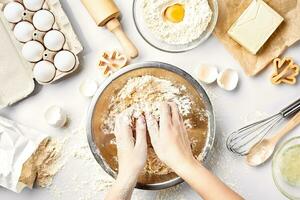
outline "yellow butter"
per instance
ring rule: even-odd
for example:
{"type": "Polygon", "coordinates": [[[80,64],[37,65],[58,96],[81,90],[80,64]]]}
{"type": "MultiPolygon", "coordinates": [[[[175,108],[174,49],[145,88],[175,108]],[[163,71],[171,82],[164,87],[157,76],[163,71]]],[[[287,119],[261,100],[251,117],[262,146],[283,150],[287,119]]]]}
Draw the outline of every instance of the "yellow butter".
{"type": "Polygon", "coordinates": [[[249,6],[238,19],[231,27],[228,32],[229,36],[232,38],[249,51],[253,54],[256,54],[280,25],[284,19],[274,10],[263,1],[261,0],[253,0],[249,6]]]}

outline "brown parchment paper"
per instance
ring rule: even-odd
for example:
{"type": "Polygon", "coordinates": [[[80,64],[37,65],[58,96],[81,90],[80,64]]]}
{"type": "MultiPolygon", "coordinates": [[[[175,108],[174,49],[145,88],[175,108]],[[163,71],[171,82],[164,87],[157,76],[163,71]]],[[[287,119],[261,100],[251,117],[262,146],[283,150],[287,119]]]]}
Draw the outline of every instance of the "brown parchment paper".
{"type": "Polygon", "coordinates": [[[241,65],[247,75],[252,76],[257,74],[271,63],[273,59],[279,56],[289,47],[299,40],[300,40],[300,0],[266,0],[264,1],[280,14],[284,19],[284,21],[267,42],[260,50],[257,55],[253,55],[228,36],[227,32],[231,26],[238,18],[247,7],[248,7],[252,0],[219,0],[219,18],[214,33],[217,38],[223,43],[225,47],[241,65]]]}

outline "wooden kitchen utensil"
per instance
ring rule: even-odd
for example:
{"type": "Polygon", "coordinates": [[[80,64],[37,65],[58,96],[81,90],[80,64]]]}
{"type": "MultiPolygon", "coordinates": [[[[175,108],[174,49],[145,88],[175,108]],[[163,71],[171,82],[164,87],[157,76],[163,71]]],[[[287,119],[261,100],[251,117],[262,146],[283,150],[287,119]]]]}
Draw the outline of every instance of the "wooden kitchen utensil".
{"type": "Polygon", "coordinates": [[[98,26],[104,27],[104,26],[110,31],[115,34],[115,35],[118,39],[126,52],[130,58],[134,58],[138,56],[138,51],[137,49],[124,32],[118,19],[120,15],[120,11],[117,6],[114,2],[113,0],[81,0],[84,5],[98,26]]]}
{"type": "Polygon", "coordinates": [[[257,166],[264,163],[266,161],[271,157],[278,142],[292,130],[300,124],[300,112],[297,113],[280,131],[272,137],[264,139],[255,145],[250,149],[249,153],[246,158],[247,163],[251,166],[257,166]]]}

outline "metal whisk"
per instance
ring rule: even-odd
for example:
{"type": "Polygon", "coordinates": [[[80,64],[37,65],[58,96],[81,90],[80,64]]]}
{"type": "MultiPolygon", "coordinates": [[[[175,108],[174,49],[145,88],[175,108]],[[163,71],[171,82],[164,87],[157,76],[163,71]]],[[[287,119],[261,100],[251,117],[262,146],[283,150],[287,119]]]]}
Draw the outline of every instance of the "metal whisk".
{"type": "Polygon", "coordinates": [[[299,99],[287,107],[283,109],[278,113],[272,116],[254,123],[246,126],[236,131],[235,131],[228,136],[226,143],[227,148],[232,152],[242,156],[244,156],[248,154],[251,147],[256,144],[258,143],[268,135],[274,127],[276,127],[284,118],[288,118],[292,116],[300,111],[300,99],[299,99]]]}

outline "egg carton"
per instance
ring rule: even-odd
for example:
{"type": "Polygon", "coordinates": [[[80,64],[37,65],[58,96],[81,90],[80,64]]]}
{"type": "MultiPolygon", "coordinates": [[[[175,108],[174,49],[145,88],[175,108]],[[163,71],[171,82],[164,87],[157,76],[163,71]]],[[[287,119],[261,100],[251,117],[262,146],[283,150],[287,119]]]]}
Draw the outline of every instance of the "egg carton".
{"type": "Polygon", "coordinates": [[[75,33],[74,32],[70,22],[62,8],[59,0],[0,0],[0,7],[3,12],[6,6],[13,2],[21,4],[24,9],[21,20],[17,19],[19,17],[10,12],[9,15],[5,16],[5,12],[1,17],[2,21],[6,20],[3,24],[8,29],[14,44],[19,52],[27,62],[32,72],[32,76],[39,84],[44,85],[50,84],[75,71],[79,66],[79,62],[78,55],[83,49],[75,33]],[[50,27],[48,18],[46,14],[53,14],[54,20],[53,22],[50,27]],[[7,16],[11,17],[12,19],[16,18],[16,21],[9,21],[7,16]],[[28,31],[33,33],[28,40],[28,31]],[[34,28],[33,32],[32,32],[30,26],[34,28]],[[26,29],[28,26],[31,30],[26,29]],[[15,28],[18,24],[19,28],[15,28]],[[46,33],[48,39],[46,40],[46,33]],[[23,23],[21,27],[21,22],[23,23]]]}

